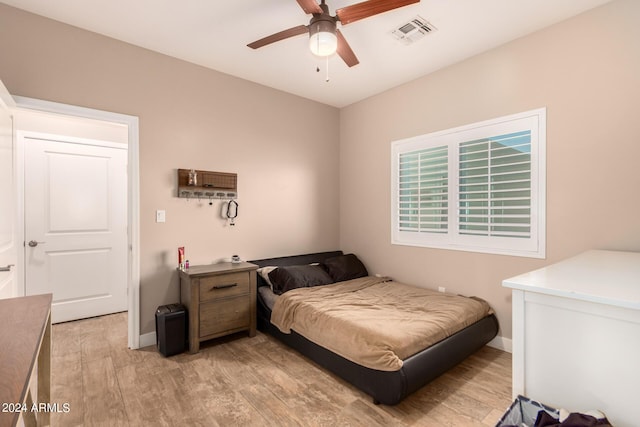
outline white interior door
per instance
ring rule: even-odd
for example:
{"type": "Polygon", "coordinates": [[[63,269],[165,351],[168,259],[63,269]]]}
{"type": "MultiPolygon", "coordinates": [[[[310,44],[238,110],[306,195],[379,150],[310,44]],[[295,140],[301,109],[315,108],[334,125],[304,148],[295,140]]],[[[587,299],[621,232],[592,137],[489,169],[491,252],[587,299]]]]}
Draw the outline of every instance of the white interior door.
{"type": "Polygon", "coordinates": [[[15,225],[16,213],[16,199],[14,173],[14,151],[12,118],[8,108],[12,98],[0,80],[0,298],[8,298],[17,296],[17,283],[15,269],[17,262],[17,251],[15,225]]]}
{"type": "Polygon", "coordinates": [[[127,146],[75,137],[63,137],[26,133],[21,136],[25,152],[25,279],[27,295],[53,292],[52,322],[61,322],[127,310],[127,146]]]}

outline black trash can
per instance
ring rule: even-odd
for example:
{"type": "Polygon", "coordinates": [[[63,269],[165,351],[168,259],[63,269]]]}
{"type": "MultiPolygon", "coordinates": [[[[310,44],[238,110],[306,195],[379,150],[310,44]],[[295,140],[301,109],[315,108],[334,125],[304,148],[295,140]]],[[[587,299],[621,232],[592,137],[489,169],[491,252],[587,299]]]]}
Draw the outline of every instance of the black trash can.
{"type": "Polygon", "coordinates": [[[187,330],[188,326],[187,317],[187,312],[184,306],[180,304],[168,304],[170,305],[159,306],[156,311],[155,317],[156,325],[157,347],[160,353],[165,356],[169,356],[181,353],[185,351],[187,344],[187,330]]]}

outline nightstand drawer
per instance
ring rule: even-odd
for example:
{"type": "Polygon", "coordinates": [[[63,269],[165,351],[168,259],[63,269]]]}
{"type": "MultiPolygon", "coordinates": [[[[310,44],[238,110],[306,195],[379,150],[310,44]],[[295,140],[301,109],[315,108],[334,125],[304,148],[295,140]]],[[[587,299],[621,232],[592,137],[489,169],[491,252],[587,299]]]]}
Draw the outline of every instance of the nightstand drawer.
{"type": "Polygon", "coordinates": [[[201,302],[238,295],[248,294],[250,290],[250,277],[248,272],[240,272],[200,278],[200,288],[199,290],[201,302]]]}
{"type": "Polygon", "coordinates": [[[200,304],[200,337],[204,337],[229,331],[239,330],[250,326],[251,320],[251,305],[248,296],[240,296],[233,298],[227,299],[220,301],[213,301],[200,304]]]}

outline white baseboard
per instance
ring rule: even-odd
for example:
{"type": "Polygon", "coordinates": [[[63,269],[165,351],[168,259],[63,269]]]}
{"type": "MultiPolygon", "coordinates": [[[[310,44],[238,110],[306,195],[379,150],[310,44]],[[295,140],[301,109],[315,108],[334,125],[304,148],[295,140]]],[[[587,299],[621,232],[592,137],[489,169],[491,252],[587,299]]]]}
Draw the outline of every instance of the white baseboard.
{"type": "Polygon", "coordinates": [[[510,339],[504,338],[500,336],[497,336],[487,344],[488,346],[510,353],[512,353],[512,340],[510,339]]]}
{"type": "Polygon", "coordinates": [[[149,333],[140,335],[139,339],[139,343],[141,349],[142,348],[153,345],[156,345],[156,334],[155,332],[151,332],[149,333]]]}

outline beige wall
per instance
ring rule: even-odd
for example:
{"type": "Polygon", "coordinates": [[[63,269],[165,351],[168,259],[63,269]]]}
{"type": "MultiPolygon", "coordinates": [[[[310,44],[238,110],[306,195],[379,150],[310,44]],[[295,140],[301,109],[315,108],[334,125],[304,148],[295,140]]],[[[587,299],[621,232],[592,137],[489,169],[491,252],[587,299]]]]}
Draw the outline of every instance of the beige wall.
{"type": "Polygon", "coordinates": [[[445,286],[448,291],[478,295],[487,299],[498,313],[503,338],[511,338],[511,309],[510,292],[500,286],[503,279],[562,259],[592,248],[640,251],[640,172],[640,2],[633,0],[617,1],[361,102],[342,109],[340,115],[341,164],[340,233],[341,249],[358,253],[373,271],[427,287],[445,286]],[[390,245],[390,141],[532,109],[547,106],[547,259],[543,260],[390,245]]]}
{"type": "Polygon", "coordinates": [[[246,259],[266,257],[338,248],[338,188],[339,113],[337,109],[258,85],[11,8],[0,3],[0,78],[12,94],[138,116],[140,121],[141,333],[154,332],[154,315],[156,306],[179,301],[179,282],[175,271],[177,246],[185,246],[191,264],[208,263],[237,254],[246,259]],[[235,227],[228,227],[220,217],[220,201],[210,207],[208,203],[176,198],[176,168],[187,168],[238,173],[239,217],[235,227]],[[156,209],[166,209],[167,222],[159,225],[154,222],[156,209]],[[313,132],[319,121],[324,124],[323,132],[313,132]]]}
{"type": "Polygon", "coordinates": [[[640,207],[640,119],[640,25],[640,3],[635,0],[620,0],[341,110],[328,107],[0,5],[0,78],[13,94],[134,115],[140,117],[141,228],[141,333],[152,332],[155,306],[178,300],[178,282],[174,269],[176,246],[185,245],[191,263],[207,263],[236,253],[249,258],[340,248],[357,253],[373,273],[384,273],[410,283],[429,287],[444,286],[450,291],[483,296],[494,306],[501,322],[503,337],[511,338],[510,293],[501,287],[502,279],[593,248],[640,250],[640,225],[637,218],[640,207]],[[541,260],[390,245],[390,141],[540,107],[547,107],[547,260],[541,260]],[[224,227],[215,207],[175,198],[175,168],[192,168],[239,173],[240,215],[236,228],[224,227]],[[319,119],[328,125],[328,131],[318,136],[310,132],[319,119]],[[167,224],[154,223],[155,209],[167,210],[167,224]]]}

